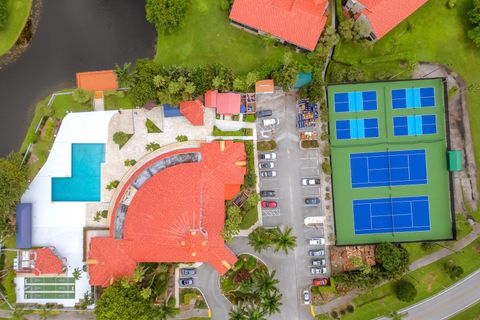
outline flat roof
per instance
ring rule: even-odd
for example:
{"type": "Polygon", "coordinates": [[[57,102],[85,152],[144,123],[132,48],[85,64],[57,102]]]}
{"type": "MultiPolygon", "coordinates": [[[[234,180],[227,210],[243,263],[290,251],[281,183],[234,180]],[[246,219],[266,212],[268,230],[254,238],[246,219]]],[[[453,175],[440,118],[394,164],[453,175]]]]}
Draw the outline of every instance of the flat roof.
{"type": "Polygon", "coordinates": [[[77,83],[77,87],[86,90],[90,91],[94,91],[113,90],[118,89],[117,78],[115,72],[112,70],[103,70],[105,71],[81,72],[76,74],[77,83]]]}
{"type": "Polygon", "coordinates": [[[454,233],[449,176],[447,164],[447,148],[445,114],[445,93],[443,79],[420,80],[328,85],[329,118],[336,239],[338,245],[438,240],[454,239],[454,233]]]}

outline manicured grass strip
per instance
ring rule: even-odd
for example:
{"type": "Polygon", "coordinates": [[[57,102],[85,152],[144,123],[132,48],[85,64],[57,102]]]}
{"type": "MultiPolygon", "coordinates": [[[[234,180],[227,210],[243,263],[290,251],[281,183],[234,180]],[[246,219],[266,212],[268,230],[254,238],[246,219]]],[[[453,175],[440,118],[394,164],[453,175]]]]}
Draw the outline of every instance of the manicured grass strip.
{"type": "Polygon", "coordinates": [[[476,303],[478,304],[475,304],[469,308],[449,319],[452,320],[467,320],[465,319],[472,320],[480,320],[480,303],[476,303]]]}
{"type": "Polygon", "coordinates": [[[405,278],[416,286],[418,293],[413,302],[401,302],[396,298],[392,288],[392,283],[388,283],[379,287],[369,291],[353,300],[357,310],[352,314],[342,317],[342,319],[373,319],[380,316],[385,315],[391,310],[399,310],[414,304],[431,296],[441,291],[459,280],[451,280],[444,270],[443,265],[450,260],[463,268],[464,272],[462,278],[467,276],[480,267],[480,259],[475,259],[471,257],[478,257],[480,250],[480,237],[461,251],[453,254],[434,263],[412,272],[408,273],[405,278]]]}
{"type": "Polygon", "coordinates": [[[246,128],[247,129],[242,129],[244,128],[234,131],[223,131],[218,128],[219,127],[214,126],[213,131],[213,136],[250,136],[253,134],[252,129],[246,128]]]}
{"type": "Polygon", "coordinates": [[[255,207],[251,208],[244,216],[240,225],[240,229],[247,229],[254,225],[258,220],[258,209],[256,205],[255,207]]]}
{"type": "Polygon", "coordinates": [[[19,37],[28,19],[30,12],[32,4],[32,0],[7,0],[8,15],[8,21],[7,26],[5,30],[0,30],[0,56],[8,52],[13,46],[19,37]]]}
{"type": "Polygon", "coordinates": [[[133,102],[130,98],[127,92],[124,97],[120,97],[113,95],[111,95],[105,96],[104,104],[105,110],[131,109],[135,107],[135,106],[133,102]]]}
{"type": "Polygon", "coordinates": [[[267,63],[281,62],[285,52],[292,52],[295,60],[306,61],[306,56],[275,42],[271,41],[265,41],[260,37],[251,34],[230,25],[228,18],[229,13],[220,9],[221,0],[192,0],[189,4],[184,26],[172,34],[168,35],[158,35],[157,50],[155,60],[162,65],[182,65],[193,66],[220,63],[230,68],[236,73],[243,74],[260,68],[267,63]]]}
{"type": "Polygon", "coordinates": [[[147,132],[150,133],[161,133],[162,131],[149,119],[147,119],[145,124],[147,129],[147,132]]]}

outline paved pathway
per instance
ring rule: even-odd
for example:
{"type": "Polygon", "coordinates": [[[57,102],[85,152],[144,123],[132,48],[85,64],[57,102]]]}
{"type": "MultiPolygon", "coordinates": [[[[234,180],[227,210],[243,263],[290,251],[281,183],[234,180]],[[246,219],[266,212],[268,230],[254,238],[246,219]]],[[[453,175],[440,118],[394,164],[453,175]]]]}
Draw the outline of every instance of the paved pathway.
{"type": "Polygon", "coordinates": [[[228,314],[231,308],[231,304],[225,297],[222,293],[220,289],[220,275],[207,263],[205,263],[197,269],[198,272],[198,276],[196,280],[196,285],[198,289],[202,292],[209,308],[212,312],[212,319],[217,320],[223,320],[228,319],[228,314]]]}
{"type": "MultiPolygon", "coordinates": [[[[480,224],[477,224],[474,228],[472,232],[462,239],[457,241],[454,246],[450,249],[443,249],[415,261],[409,266],[410,271],[413,271],[435,262],[453,253],[452,251],[458,251],[469,245],[471,243],[480,235],[480,224]]],[[[363,292],[361,291],[353,291],[346,295],[333,300],[328,303],[322,305],[315,308],[315,313],[318,314],[331,312],[333,310],[346,304],[358,296],[363,292]]]]}
{"type": "MultiPolygon", "coordinates": [[[[410,320],[422,319],[423,320],[440,320],[447,319],[467,308],[480,301],[480,269],[458,282],[437,294],[414,305],[399,311],[399,314],[406,314],[403,319],[410,320]]],[[[385,320],[389,318],[383,317],[378,320],[385,320]]]]}

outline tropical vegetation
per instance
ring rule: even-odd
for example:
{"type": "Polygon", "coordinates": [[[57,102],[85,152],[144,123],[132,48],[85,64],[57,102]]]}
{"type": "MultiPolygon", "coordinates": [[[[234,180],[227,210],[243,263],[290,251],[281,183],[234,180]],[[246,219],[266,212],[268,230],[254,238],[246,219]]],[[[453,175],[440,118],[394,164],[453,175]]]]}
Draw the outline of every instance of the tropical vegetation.
{"type": "Polygon", "coordinates": [[[0,0],[0,56],[5,54],[13,47],[20,36],[28,20],[32,4],[32,0],[0,0]]]}
{"type": "Polygon", "coordinates": [[[292,227],[286,227],[282,229],[278,227],[270,229],[266,229],[262,227],[258,227],[250,233],[248,237],[249,243],[255,251],[259,253],[263,250],[273,248],[275,252],[282,251],[286,254],[288,254],[289,250],[293,250],[296,245],[296,236],[291,235],[292,227]]]}

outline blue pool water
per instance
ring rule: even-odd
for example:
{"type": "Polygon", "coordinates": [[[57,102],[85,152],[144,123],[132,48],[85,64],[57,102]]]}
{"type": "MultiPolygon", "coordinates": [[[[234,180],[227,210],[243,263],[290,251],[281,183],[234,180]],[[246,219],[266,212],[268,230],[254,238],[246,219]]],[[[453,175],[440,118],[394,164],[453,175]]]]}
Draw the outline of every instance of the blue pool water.
{"type": "Polygon", "coordinates": [[[310,72],[300,72],[297,76],[296,83],[294,84],[294,88],[297,89],[309,84],[312,82],[312,73],[310,72]]]}
{"type": "Polygon", "coordinates": [[[101,195],[101,165],[105,160],[105,144],[90,144],[76,143],[72,145],[72,160],[71,169],[72,167],[71,177],[52,177],[52,201],[80,201],[95,202],[100,201],[101,195]]]}

